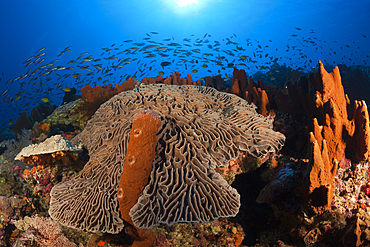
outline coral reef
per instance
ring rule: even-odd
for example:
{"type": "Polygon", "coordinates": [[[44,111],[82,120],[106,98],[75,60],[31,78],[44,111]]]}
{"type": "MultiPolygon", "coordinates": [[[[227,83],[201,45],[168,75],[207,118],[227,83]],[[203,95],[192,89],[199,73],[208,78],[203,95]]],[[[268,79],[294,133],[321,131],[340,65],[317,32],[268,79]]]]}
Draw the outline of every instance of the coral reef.
{"type": "MultiPolygon", "coordinates": [[[[310,75],[308,79],[302,75],[296,85],[287,84],[287,94],[277,93],[275,99],[278,106],[282,105],[284,109],[279,109],[294,115],[301,110],[301,105],[304,108],[307,121],[317,117],[318,126],[314,126],[313,130],[317,132],[315,135],[318,140],[321,140],[320,134],[327,143],[330,162],[339,161],[344,155],[354,161],[358,162],[368,159],[369,146],[370,140],[369,133],[367,108],[365,103],[361,101],[356,101],[354,110],[350,104],[349,98],[344,92],[338,67],[335,67],[331,74],[326,71],[321,61],[317,67],[310,75]],[[359,141],[358,146],[353,145],[359,141]],[[291,107],[286,107],[288,103],[291,107]],[[300,97],[297,97],[299,91],[300,97]]],[[[319,141],[319,145],[321,149],[321,142],[319,141]]]]}
{"type": "MultiPolygon", "coordinates": [[[[311,208],[317,213],[321,213],[329,208],[332,200],[334,191],[333,178],[336,173],[337,164],[342,157],[346,156],[356,163],[369,159],[370,145],[370,135],[369,116],[367,110],[366,105],[361,102],[355,102],[355,107],[352,120],[349,120],[347,110],[350,106],[348,96],[344,94],[344,90],[341,81],[338,67],[334,68],[333,72],[329,74],[324,68],[322,63],[319,60],[319,66],[309,77],[311,83],[313,87],[309,94],[304,96],[312,95],[315,89],[315,101],[303,101],[308,115],[318,116],[320,118],[314,120],[313,134],[311,134],[310,142],[314,142],[312,150],[312,162],[309,182],[303,182],[306,183],[315,184],[305,196],[309,198],[313,188],[326,194],[326,198],[320,200],[327,203],[322,209],[322,203],[315,207],[309,202],[311,208]],[[322,161],[319,154],[313,149],[322,150],[322,161]],[[323,126],[319,126],[319,122],[323,123],[323,126]],[[318,140],[315,143],[313,139],[318,140]],[[316,160],[319,162],[315,164],[316,160]]],[[[317,198],[319,194],[312,194],[313,198],[317,198]]]]}
{"type": "Polygon", "coordinates": [[[301,68],[295,69],[290,68],[285,65],[281,65],[275,62],[274,64],[270,66],[269,70],[267,72],[259,71],[254,74],[253,75],[253,80],[258,81],[262,81],[271,83],[279,89],[283,89],[287,83],[291,84],[295,84],[299,79],[301,76],[307,74],[303,72],[301,68]]]}
{"type": "Polygon", "coordinates": [[[32,115],[29,115],[25,112],[23,112],[14,124],[13,129],[14,134],[17,135],[21,135],[22,133],[22,129],[31,129],[33,126],[35,122],[40,122],[52,113],[56,107],[47,102],[48,103],[41,103],[36,107],[32,109],[31,114],[32,115]]]}
{"type": "Polygon", "coordinates": [[[201,223],[197,222],[191,223],[177,223],[171,226],[162,226],[153,228],[157,239],[155,246],[159,247],[166,246],[237,246],[243,246],[242,244],[244,233],[242,227],[238,224],[225,220],[220,219],[210,223],[201,223]]]}
{"type": "Polygon", "coordinates": [[[272,122],[256,113],[254,106],[234,95],[222,93],[208,87],[163,85],[153,84],[139,87],[134,90],[122,92],[101,106],[84,130],[74,140],[82,140],[90,155],[90,159],[80,174],[72,179],[56,185],[51,192],[51,202],[49,212],[51,217],[68,226],[93,232],[98,231],[116,233],[122,230],[124,224],[120,218],[116,196],[119,181],[126,152],[133,116],[141,110],[152,109],[161,116],[162,126],[157,135],[158,141],[149,184],[145,188],[130,214],[135,225],[140,228],[150,228],[161,223],[170,224],[180,221],[196,221],[209,222],[217,218],[236,215],[240,206],[238,193],[213,169],[219,166],[225,166],[229,160],[235,159],[243,151],[256,158],[263,158],[270,153],[278,151],[283,144],[284,136],[272,130],[272,122]],[[99,221],[90,221],[91,213],[99,209],[103,220],[99,221]],[[181,196],[183,203],[167,205],[181,196]],[[77,214],[83,204],[85,209],[84,214],[77,214]],[[99,202],[92,204],[91,198],[95,198],[99,202]],[[180,212],[173,215],[169,209],[180,212]],[[206,210],[211,207],[218,209],[214,211],[206,210]],[[100,205],[110,205],[108,210],[100,205]],[[191,210],[189,205],[198,209],[191,210]],[[98,182],[105,181],[107,177],[111,178],[106,182],[98,182]],[[149,211],[148,208],[157,208],[149,211]],[[167,191],[172,191],[170,196],[167,191]]]}
{"type": "Polygon", "coordinates": [[[39,246],[52,247],[58,247],[62,246],[69,247],[76,247],[77,245],[66,237],[63,234],[61,226],[50,218],[42,217],[37,216],[39,215],[34,215],[30,217],[27,216],[22,220],[15,221],[15,225],[19,230],[23,231],[21,239],[17,241],[17,245],[24,244],[29,244],[33,242],[37,243],[39,246]]]}
{"type": "Polygon", "coordinates": [[[49,194],[53,185],[58,182],[56,177],[63,172],[70,162],[76,160],[76,154],[80,152],[82,148],[72,145],[70,141],[60,135],[55,135],[38,144],[32,144],[22,149],[15,158],[15,160],[19,160],[27,164],[32,165],[32,169],[26,169],[21,173],[21,177],[29,184],[33,191],[33,194],[42,197],[44,201],[48,204],[50,200],[49,194]]]}
{"type": "Polygon", "coordinates": [[[83,98],[58,107],[46,120],[41,107],[33,110],[32,119],[28,116],[23,120],[30,123],[29,131],[3,143],[0,159],[0,245],[17,246],[83,246],[123,246],[140,245],[140,240],[155,241],[156,246],[361,246],[370,245],[370,205],[369,118],[365,101],[350,101],[344,92],[355,95],[361,95],[360,85],[367,85],[369,77],[364,70],[340,66],[328,74],[321,62],[309,75],[274,63],[268,72],[249,78],[245,71],[234,68],[233,76],[225,79],[221,75],[205,77],[204,84],[223,92],[218,92],[211,88],[173,85],[201,85],[201,81],[193,81],[190,75],[182,79],[177,71],[168,77],[143,78],[140,82],[132,78],[118,85],[99,88],[86,87],[83,98]],[[143,111],[157,111],[162,123],[155,136],[153,129],[151,144],[155,146],[154,159],[148,155],[148,149],[140,142],[129,143],[135,133],[135,114],[143,111]],[[87,149],[78,154],[68,155],[66,151],[22,156],[23,162],[13,159],[24,147],[33,143],[29,150],[51,144],[47,138],[54,135],[61,135],[60,140],[82,141],[87,149]],[[141,163],[141,158],[147,158],[147,174],[129,165],[131,153],[145,151],[135,162],[141,163]],[[128,188],[136,190],[129,205],[123,206],[119,191],[120,181],[128,188]],[[285,134],[286,141],[280,155],[272,155],[282,148],[284,137],[271,129],[285,134]],[[52,218],[70,227],[62,227],[47,216],[48,209],[52,218]],[[145,176],[140,183],[132,181],[137,174],[145,176]],[[21,203],[12,207],[8,202],[14,199],[21,203]],[[134,168],[125,174],[125,169],[134,168]],[[263,86],[271,82],[276,85],[263,86]],[[352,83],[358,79],[360,84],[352,83]]]}
{"type": "Polygon", "coordinates": [[[12,139],[6,140],[3,142],[6,148],[6,150],[3,155],[4,155],[4,159],[9,161],[13,161],[16,156],[22,149],[30,144],[31,144],[31,132],[32,131],[23,129],[21,135],[18,135],[18,139],[12,139]]]}
{"type": "Polygon", "coordinates": [[[94,104],[90,104],[84,99],[78,99],[78,100],[59,106],[53,113],[44,120],[44,123],[47,123],[51,125],[51,134],[73,133],[81,131],[85,126],[87,122],[96,110],[98,106],[94,104]]]}
{"type": "Polygon", "coordinates": [[[9,197],[1,196],[0,194],[0,246],[7,246],[5,238],[6,238],[5,234],[7,230],[12,221],[13,220],[18,218],[20,214],[20,210],[26,203],[26,201],[22,199],[15,196],[9,197]]]}

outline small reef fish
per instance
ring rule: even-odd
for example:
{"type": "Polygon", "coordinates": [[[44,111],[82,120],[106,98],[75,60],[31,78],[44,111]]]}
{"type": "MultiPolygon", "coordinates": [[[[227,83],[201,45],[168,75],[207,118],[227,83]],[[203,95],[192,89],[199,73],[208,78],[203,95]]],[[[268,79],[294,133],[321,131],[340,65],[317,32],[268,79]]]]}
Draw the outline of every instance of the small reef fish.
{"type": "Polygon", "coordinates": [[[162,67],[163,68],[167,66],[171,65],[171,62],[166,61],[164,62],[163,62],[160,64],[162,67]]]}
{"type": "Polygon", "coordinates": [[[36,57],[40,57],[46,54],[45,52],[42,53],[35,56],[36,57]]]}
{"type": "Polygon", "coordinates": [[[41,100],[46,103],[49,102],[49,99],[45,97],[46,98],[42,98],[41,100]]]}
{"type": "Polygon", "coordinates": [[[46,49],[45,48],[45,47],[41,48],[40,49],[35,52],[38,53],[46,49]]]}
{"type": "MultiPolygon", "coordinates": [[[[266,75],[265,80],[269,82],[280,81],[281,77],[273,72],[276,63],[285,59],[296,60],[299,68],[311,68],[313,62],[307,58],[307,49],[314,47],[316,52],[324,52],[330,41],[322,41],[312,36],[313,30],[308,30],[310,37],[299,37],[302,29],[295,26],[285,47],[279,50],[271,45],[272,40],[267,40],[265,43],[248,38],[237,40],[240,36],[235,34],[221,40],[212,40],[211,35],[206,33],[196,38],[192,35],[181,39],[169,38],[154,40],[155,35],[159,32],[147,32],[144,38],[137,40],[125,40],[118,44],[111,44],[102,49],[101,57],[94,57],[94,54],[86,51],[76,53],[78,56],[64,59],[48,59],[45,53],[45,47],[38,49],[36,53],[25,60],[19,75],[7,80],[4,84],[11,84],[11,96],[4,85],[1,94],[2,102],[16,104],[19,109],[24,106],[25,100],[37,99],[46,96],[53,98],[62,94],[61,89],[65,92],[72,90],[65,85],[70,85],[82,87],[86,85],[102,86],[112,81],[120,83],[131,78],[148,77],[167,74],[171,71],[178,71],[182,75],[187,72],[193,73],[197,80],[202,76],[220,74],[228,82],[231,78],[231,68],[244,66],[249,70],[261,71],[267,74],[269,69],[272,74],[266,75]],[[29,86],[27,90],[29,94],[22,94],[18,92],[25,90],[24,85],[29,86]],[[66,63],[74,63],[75,67],[65,67],[66,63]],[[17,84],[19,90],[13,90],[13,84],[17,84]],[[287,54],[279,56],[275,51],[287,54]]],[[[350,50],[356,47],[351,44],[342,44],[342,49],[350,50]]],[[[339,52],[328,50],[324,55],[339,56],[339,52]]],[[[58,57],[71,50],[71,45],[61,50],[58,57]]],[[[355,59],[342,56],[343,61],[355,59]]],[[[363,57],[368,60],[370,54],[366,53],[363,57]]],[[[367,37],[363,34],[358,34],[362,39],[367,37]]],[[[0,78],[1,82],[6,78],[0,78]]]]}
{"type": "Polygon", "coordinates": [[[6,94],[9,90],[10,89],[7,89],[3,91],[0,96],[2,96],[6,94]]]}

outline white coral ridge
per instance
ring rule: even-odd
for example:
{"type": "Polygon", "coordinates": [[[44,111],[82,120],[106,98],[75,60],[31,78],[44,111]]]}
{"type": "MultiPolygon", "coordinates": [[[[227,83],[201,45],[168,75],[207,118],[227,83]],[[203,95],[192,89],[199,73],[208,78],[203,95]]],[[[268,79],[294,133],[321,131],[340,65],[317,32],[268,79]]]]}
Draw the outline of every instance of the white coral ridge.
{"type": "Polygon", "coordinates": [[[48,154],[53,153],[59,151],[65,151],[78,152],[82,150],[81,147],[72,144],[68,139],[64,138],[60,135],[54,135],[43,142],[39,144],[32,144],[22,149],[15,158],[15,160],[20,160],[22,156],[23,157],[28,157],[34,155],[44,154],[48,154]]]}

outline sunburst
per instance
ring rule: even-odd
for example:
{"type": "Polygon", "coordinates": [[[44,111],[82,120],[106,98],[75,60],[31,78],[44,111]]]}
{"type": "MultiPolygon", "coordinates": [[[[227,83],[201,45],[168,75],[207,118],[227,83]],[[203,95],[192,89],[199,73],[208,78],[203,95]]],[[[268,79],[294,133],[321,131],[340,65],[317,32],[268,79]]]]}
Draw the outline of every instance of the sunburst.
{"type": "Polygon", "coordinates": [[[196,0],[176,0],[176,3],[181,7],[182,7],[194,4],[198,4],[198,1],[196,0]]]}

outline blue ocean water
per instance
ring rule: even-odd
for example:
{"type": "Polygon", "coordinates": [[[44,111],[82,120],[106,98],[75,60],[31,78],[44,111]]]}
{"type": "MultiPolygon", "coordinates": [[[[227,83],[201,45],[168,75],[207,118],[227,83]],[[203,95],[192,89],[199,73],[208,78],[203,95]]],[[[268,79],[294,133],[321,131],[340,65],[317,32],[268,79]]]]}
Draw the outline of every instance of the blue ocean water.
{"type": "Polygon", "coordinates": [[[88,84],[93,86],[115,84],[134,76],[140,81],[143,77],[155,77],[162,72],[167,76],[178,70],[183,78],[189,73],[195,81],[205,76],[221,74],[224,78],[232,75],[233,67],[246,70],[249,77],[258,71],[266,72],[274,63],[308,71],[321,59],[325,64],[334,66],[338,64],[370,66],[369,42],[370,38],[370,1],[341,1],[233,0],[104,0],[22,1],[1,1],[0,8],[1,38],[0,43],[0,127],[10,128],[22,112],[31,113],[32,108],[47,100],[56,105],[62,104],[63,89],[75,87],[79,93],[80,88],[88,84]],[[161,66],[161,62],[169,62],[169,66],[161,66]]]}

